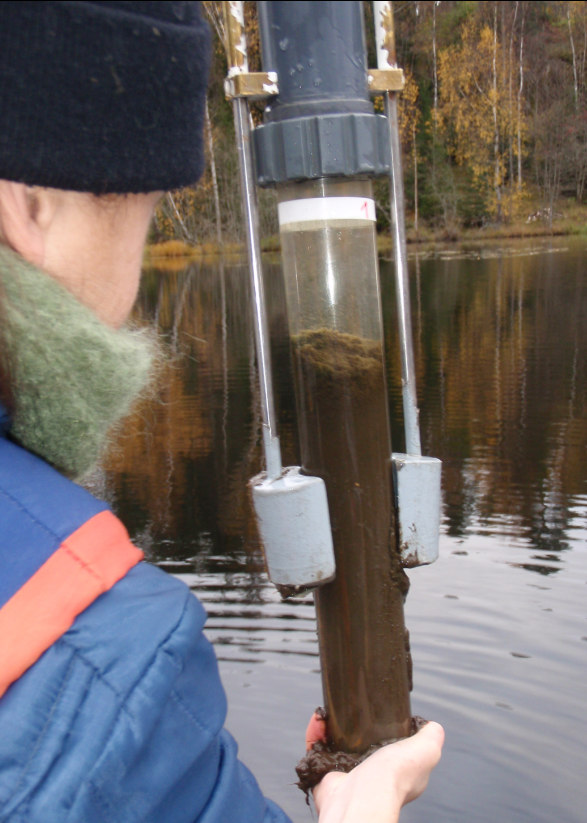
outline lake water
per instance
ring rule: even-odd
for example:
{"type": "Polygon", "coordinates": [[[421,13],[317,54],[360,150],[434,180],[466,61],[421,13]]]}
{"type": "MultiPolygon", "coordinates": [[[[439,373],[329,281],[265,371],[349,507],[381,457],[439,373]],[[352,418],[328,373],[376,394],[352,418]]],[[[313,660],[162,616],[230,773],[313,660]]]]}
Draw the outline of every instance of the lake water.
{"type": "MultiPolygon", "coordinates": [[[[445,755],[425,795],[402,813],[405,823],[496,823],[583,823],[587,818],[587,389],[587,244],[579,240],[556,239],[420,253],[411,257],[412,310],[423,450],[443,460],[443,511],[439,562],[413,571],[406,609],[414,666],[413,712],[441,721],[447,732],[445,755]]],[[[246,269],[241,264],[181,265],[176,272],[147,270],[136,316],[157,326],[175,357],[159,396],[132,419],[105,472],[102,489],[151,560],[184,579],[209,610],[208,636],[215,645],[230,707],[227,723],[266,793],[282,804],[295,821],[310,821],[313,816],[293,783],[307,718],[322,700],[312,597],[284,603],[267,580],[247,495],[247,480],[261,468],[260,429],[246,269]]],[[[299,462],[283,293],[278,262],[265,261],[281,441],[286,463],[299,462]]],[[[402,451],[401,393],[390,262],[381,261],[393,448],[402,451]]]]}

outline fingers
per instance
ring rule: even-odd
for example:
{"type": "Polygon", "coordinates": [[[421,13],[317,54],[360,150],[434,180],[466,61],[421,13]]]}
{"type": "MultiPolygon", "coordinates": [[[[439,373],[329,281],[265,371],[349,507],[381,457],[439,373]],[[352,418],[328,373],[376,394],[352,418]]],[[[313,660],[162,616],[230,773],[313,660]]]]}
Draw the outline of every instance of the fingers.
{"type": "Polygon", "coordinates": [[[438,723],[434,721],[428,721],[419,730],[416,734],[399,742],[403,745],[413,747],[416,751],[420,750],[425,751],[431,756],[436,756],[435,766],[440,758],[445,736],[443,727],[438,723]]]}
{"type": "Polygon", "coordinates": [[[409,803],[420,795],[427,786],[430,774],[440,760],[444,741],[444,730],[441,725],[435,722],[429,722],[412,737],[394,744],[396,756],[401,756],[403,760],[401,767],[398,771],[398,785],[400,793],[403,797],[403,804],[409,803]]]}
{"type": "Polygon", "coordinates": [[[308,724],[305,737],[306,747],[306,751],[310,750],[314,744],[320,741],[325,741],[327,736],[326,725],[325,719],[316,711],[312,716],[308,724]]]}
{"type": "Polygon", "coordinates": [[[425,789],[431,772],[440,759],[445,732],[439,724],[431,722],[427,724],[413,737],[382,747],[348,774],[330,772],[313,791],[320,823],[362,823],[367,819],[372,823],[396,823],[402,806],[418,797],[425,789]]]}

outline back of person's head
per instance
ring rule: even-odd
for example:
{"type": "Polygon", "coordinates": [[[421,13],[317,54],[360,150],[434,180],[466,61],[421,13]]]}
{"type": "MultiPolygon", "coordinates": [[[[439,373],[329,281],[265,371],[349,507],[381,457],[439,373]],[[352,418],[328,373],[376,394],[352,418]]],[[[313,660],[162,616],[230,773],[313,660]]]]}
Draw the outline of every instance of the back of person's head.
{"type": "Polygon", "coordinates": [[[0,178],[29,184],[97,194],[143,192],[173,189],[197,181],[203,169],[202,131],[210,50],[209,30],[201,15],[200,3],[109,0],[98,2],[51,2],[19,0],[0,4],[0,178]]]}
{"type": "MultiPolygon", "coordinates": [[[[111,259],[129,238],[122,237],[129,221],[116,219],[131,209],[145,211],[137,202],[141,197],[155,203],[151,194],[195,183],[204,169],[203,128],[211,39],[198,2],[164,2],[109,0],[61,2],[20,0],[0,3],[0,249],[7,260],[11,253],[57,278],[80,266],[81,288],[92,295],[91,279],[97,280],[111,303],[118,298],[107,277],[102,278],[95,264],[96,238],[110,225],[117,234],[111,245],[111,259]],[[88,215],[77,248],[65,239],[78,233],[79,220],[69,220],[74,231],[50,233],[52,245],[63,243],[53,267],[38,232],[47,229],[43,208],[63,218],[64,212],[75,217],[79,205],[80,216],[88,215]],[[69,253],[69,268],[63,264],[63,250],[69,253]],[[81,268],[88,257],[94,266],[81,268]]],[[[14,277],[13,267],[0,278],[0,402],[13,416],[13,433],[18,429],[16,412],[21,404],[14,355],[10,353],[5,332],[9,325],[7,287],[14,277]]],[[[142,248],[135,248],[134,259],[140,261],[142,248]]],[[[11,307],[12,316],[21,310],[11,307]]]]}

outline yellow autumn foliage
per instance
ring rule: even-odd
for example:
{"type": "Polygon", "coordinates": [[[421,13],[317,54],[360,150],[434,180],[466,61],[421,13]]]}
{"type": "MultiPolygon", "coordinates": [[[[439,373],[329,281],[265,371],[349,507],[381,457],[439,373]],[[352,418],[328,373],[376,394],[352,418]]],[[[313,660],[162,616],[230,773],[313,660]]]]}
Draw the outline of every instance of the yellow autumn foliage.
{"type": "Polygon", "coordinates": [[[419,105],[419,92],[417,83],[410,69],[404,68],[405,86],[399,98],[399,104],[398,108],[400,135],[402,146],[407,150],[412,144],[414,136],[421,118],[421,113],[419,105]]]}
{"type": "Polygon", "coordinates": [[[498,217],[510,215],[520,193],[512,186],[505,191],[506,176],[510,151],[517,158],[517,143],[514,139],[519,127],[524,135],[526,130],[524,122],[520,122],[515,100],[512,96],[507,64],[502,58],[502,49],[496,31],[486,25],[480,26],[475,18],[470,18],[463,23],[461,41],[439,51],[438,73],[440,85],[440,98],[438,112],[438,126],[445,139],[449,151],[457,162],[470,170],[473,182],[484,198],[489,212],[498,217]]]}

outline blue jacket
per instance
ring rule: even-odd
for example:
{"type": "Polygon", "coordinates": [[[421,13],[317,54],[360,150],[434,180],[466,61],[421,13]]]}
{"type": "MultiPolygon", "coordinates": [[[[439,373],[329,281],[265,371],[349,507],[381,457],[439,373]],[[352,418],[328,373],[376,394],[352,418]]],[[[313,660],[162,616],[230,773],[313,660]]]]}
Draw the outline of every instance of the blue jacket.
{"type": "Polygon", "coordinates": [[[288,821],[283,811],[263,797],[252,774],[238,761],[236,743],[223,728],[226,706],[213,649],[202,634],[206,613],[187,587],[144,562],[107,506],[59,474],[46,463],[0,436],[0,693],[0,797],[0,823],[216,823],[288,821]]]}

